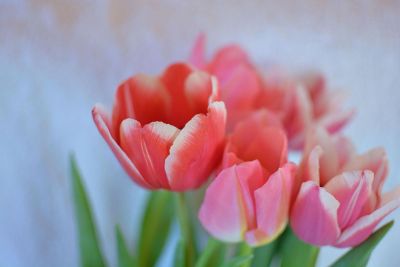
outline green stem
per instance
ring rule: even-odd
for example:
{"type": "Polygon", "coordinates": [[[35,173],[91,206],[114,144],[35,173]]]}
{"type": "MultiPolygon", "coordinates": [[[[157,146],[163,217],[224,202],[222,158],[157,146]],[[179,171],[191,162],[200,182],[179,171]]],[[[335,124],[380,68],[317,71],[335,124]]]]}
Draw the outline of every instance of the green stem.
{"type": "MultiPolygon", "coordinates": [[[[244,242],[242,242],[239,246],[238,256],[245,256],[252,255],[253,253],[253,248],[248,245],[244,242]]],[[[240,267],[250,267],[251,265],[251,260],[241,265],[240,267]]]]}
{"type": "Polygon", "coordinates": [[[278,249],[278,245],[280,240],[280,238],[278,238],[273,241],[272,242],[267,244],[260,247],[255,248],[253,253],[254,257],[252,261],[252,267],[261,267],[270,266],[273,259],[278,249]]]}
{"type": "Polygon", "coordinates": [[[192,235],[191,230],[190,219],[184,193],[180,192],[181,193],[177,193],[177,214],[180,227],[181,235],[182,240],[184,245],[186,266],[189,267],[194,266],[196,254],[195,256],[195,248],[194,239],[192,235]]]}

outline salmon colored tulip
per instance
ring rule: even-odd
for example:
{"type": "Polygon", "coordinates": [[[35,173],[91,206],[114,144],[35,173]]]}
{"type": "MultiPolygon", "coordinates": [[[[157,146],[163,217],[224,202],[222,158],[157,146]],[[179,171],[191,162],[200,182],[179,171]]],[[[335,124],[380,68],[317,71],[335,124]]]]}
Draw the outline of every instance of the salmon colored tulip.
{"type": "Polygon", "coordinates": [[[265,175],[268,176],[275,172],[280,167],[287,162],[287,137],[278,118],[272,113],[266,110],[260,110],[253,113],[237,124],[233,132],[228,136],[222,162],[222,168],[225,168],[246,161],[258,160],[263,168],[265,175]]]}
{"type": "Polygon", "coordinates": [[[96,105],[92,112],[94,121],[99,131],[110,147],[125,170],[136,183],[148,189],[163,189],[175,191],[183,191],[197,188],[203,184],[220,160],[222,154],[226,120],[226,110],[223,102],[217,102],[218,92],[215,78],[203,72],[194,70],[188,65],[179,63],[169,66],[161,76],[136,75],[121,84],[117,90],[112,115],[108,114],[102,106],[96,105]]]}
{"type": "Polygon", "coordinates": [[[311,133],[308,138],[304,157],[299,169],[297,178],[304,181],[301,186],[291,212],[291,226],[298,237],[304,241],[318,246],[329,245],[340,247],[356,246],[366,239],[383,218],[395,209],[400,206],[400,187],[388,193],[382,194],[382,186],[388,173],[388,163],[384,149],[377,148],[360,155],[355,154],[353,147],[347,139],[339,136],[330,136],[324,129],[320,128],[311,133]]]}
{"type": "Polygon", "coordinates": [[[281,233],[286,225],[291,201],[293,180],[294,179],[295,165],[287,162],[287,141],[285,133],[281,128],[279,120],[271,113],[265,110],[261,110],[251,115],[246,119],[238,123],[234,130],[228,138],[222,163],[222,171],[208,188],[199,215],[201,222],[210,234],[223,241],[232,242],[243,240],[253,246],[261,245],[271,241],[281,233]]]}
{"type": "Polygon", "coordinates": [[[342,129],[349,121],[354,114],[354,110],[350,109],[343,109],[342,104],[344,97],[343,93],[339,91],[328,91],[324,77],[318,73],[310,73],[297,77],[291,77],[288,75],[283,75],[281,72],[275,71],[264,75],[262,92],[258,99],[257,107],[265,107],[275,112],[281,119],[287,132],[291,148],[298,149],[302,148],[304,144],[305,135],[309,128],[317,125],[324,128],[331,133],[335,133],[342,129]]]}
{"type": "Polygon", "coordinates": [[[191,53],[189,60],[196,67],[204,70],[217,77],[221,91],[221,99],[225,102],[228,113],[228,129],[232,130],[237,122],[244,118],[254,110],[256,100],[261,90],[261,80],[255,68],[251,62],[246,52],[237,45],[228,45],[218,50],[210,61],[206,63],[205,52],[205,35],[201,34],[197,39],[191,53]]]}
{"type": "Polygon", "coordinates": [[[193,65],[216,76],[221,85],[221,99],[226,103],[228,114],[228,130],[231,131],[238,122],[246,117],[252,112],[259,109],[266,108],[275,113],[282,121],[289,139],[290,148],[301,149],[304,144],[305,134],[309,128],[318,125],[325,128],[331,133],[337,132],[343,128],[353,116],[355,110],[342,108],[343,97],[342,92],[328,90],[324,77],[318,73],[309,73],[299,76],[284,75],[282,71],[271,69],[262,76],[245,51],[236,45],[229,45],[219,49],[209,62],[205,57],[205,37],[202,33],[196,40],[189,60],[193,65]]]}

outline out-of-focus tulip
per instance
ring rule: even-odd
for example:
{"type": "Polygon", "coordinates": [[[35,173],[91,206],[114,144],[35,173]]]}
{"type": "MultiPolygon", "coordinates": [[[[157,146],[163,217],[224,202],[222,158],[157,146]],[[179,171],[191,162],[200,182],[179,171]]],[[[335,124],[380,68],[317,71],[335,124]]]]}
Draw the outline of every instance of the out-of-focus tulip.
{"type": "Polygon", "coordinates": [[[332,91],[328,90],[324,77],[318,73],[310,73],[297,77],[291,77],[278,71],[272,71],[263,76],[263,89],[258,99],[257,107],[265,107],[276,113],[281,119],[284,125],[288,135],[290,147],[294,149],[300,149],[303,147],[306,133],[311,127],[319,126],[324,128],[331,133],[335,133],[342,129],[350,120],[354,114],[354,109],[343,109],[344,94],[340,91],[332,91]]]}
{"type": "Polygon", "coordinates": [[[380,148],[373,149],[362,155],[356,155],[350,141],[340,136],[331,136],[322,128],[318,128],[309,135],[306,146],[303,160],[299,167],[297,179],[304,181],[301,185],[299,192],[291,211],[291,226],[298,237],[306,242],[319,246],[328,245],[339,247],[356,246],[366,239],[383,218],[395,209],[400,206],[400,187],[386,193],[382,193],[382,186],[388,174],[388,164],[385,151],[380,148]]]}
{"type": "Polygon", "coordinates": [[[211,74],[216,76],[220,85],[221,99],[225,102],[228,113],[227,121],[229,131],[233,129],[237,122],[244,118],[255,109],[255,104],[261,89],[261,83],[260,78],[255,68],[251,62],[247,54],[243,49],[236,45],[229,45],[222,48],[217,51],[211,60],[207,63],[205,56],[205,35],[201,34],[197,39],[191,53],[189,60],[196,67],[206,71],[211,74]]]}
{"type": "Polygon", "coordinates": [[[205,198],[200,210],[199,217],[204,227],[210,234],[223,241],[232,242],[243,240],[253,246],[261,245],[271,241],[282,232],[288,220],[289,210],[292,194],[292,188],[296,165],[287,162],[287,141],[285,133],[281,128],[279,120],[271,113],[265,110],[260,110],[237,124],[233,132],[229,135],[221,165],[223,169],[214,181],[208,187],[205,198]]]}
{"type": "Polygon", "coordinates": [[[168,67],[161,76],[136,75],[121,84],[117,90],[113,110],[110,116],[101,105],[96,105],[92,112],[94,121],[99,131],[110,147],[125,170],[136,183],[148,189],[163,189],[175,191],[183,191],[197,188],[204,183],[221,158],[226,124],[226,110],[223,102],[215,101],[218,96],[217,81],[205,72],[193,70],[189,65],[178,63],[168,67]]]}
{"type": "Polygon", "coordinates": [[[226,103],[228,114],[228,131],[233,130],[235,125],[255,110],[266,108],[276,114],[285,128],[291,149],[300,149],[304,146],[305,134],[309,128],[318,125],[324,128],[331,133],[338,132],[347,124],[354,114],[354,109],[346,109],[342,107],[344,96],[343,91],[329,91],[324,78],[320,73],[310,72],[303,75],[288,75],[274,67],[260,72],[252,62],[246,52],[237,45],[228,45],[218,50],[209,62],[205,57],[205,37],[202,33],[196,40],[189,60],[193,65],[216,76],[221,86],[221,99],[226,103]]]}

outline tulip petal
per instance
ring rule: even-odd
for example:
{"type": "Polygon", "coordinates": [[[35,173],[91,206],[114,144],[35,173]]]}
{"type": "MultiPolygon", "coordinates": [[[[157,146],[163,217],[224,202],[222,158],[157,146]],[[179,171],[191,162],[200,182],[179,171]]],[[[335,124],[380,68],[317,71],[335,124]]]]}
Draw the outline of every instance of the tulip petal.
{"type": "Polygon", "coordinates": [[[252,113],[248,118],[247,118],[238,123],[234,129],[232,133],[232,142],[239,151],[243,151],[247,147],[254,141],[254,133],[260,132],[264,128],[269,127],[282,128],[281,124],[277,117],[272,113],[264,109],[252,113]]]}
{"type": "Polygon", "coordinates": [[[372,192],[372,184],[374,177],[373,173],[370,171],[355,171],[353,172],[345,172],[331,179],[324,187],[327,191],[335,197],[340,203],[338,211],[338,220],[340,228],[343,229],[354,223],[360,215],[366,203],[372,192]]]}
{"type": "Polygon", "coordinates": [[[324,128],[319,127],[315,127],[307,133],[307,138],[306,142],[305,155],[318,144],[321,147],[323,152],[319,160],[320,169],[319,173],[320,177],[320,184],[323,185],[327,183],[330,179],[338,174],[339,162],[338,154],[336,146],[334,140],[328,133],[324,128]]]}
{"type": "Polygon", "coordinates": [[[293,96],[293,104],[291,110],[287,114],[285,123],[287,130],[291,147],[295,149],[301,148],[304,144],[306,131],[312,122],[312,105],[311,100],[308,95],[305,88],[302,86],[297,86],[293,96]]]}
{"type": "Polygon", "coordinates": [[[196,67],[200,69],[204,67],[205,65],[205,48],[206,36],[204,33],[200,33],[196,39],[195,43],[193,47],[190,55],[188,61],[196,67]]]}
{"type": "Polygon", "coordinates": [[[291,192],[294,178],[295,166],[294,164],[288,163],[271,175],[266,183],[261,187],[255,191],[256,219],[257,217],[257,228],[246,233],[246,240],[250,245],[257,246],[264,244],[273,240],[284,230],[288,220],[291,197],[291,192]]]}
{"type": "Polygon", "coordinates": [[[374,173],[373,192],[380,192],[382,188],[383,184],[386,179],[388,172],[388,161],[386,153],[383,148],[374,148],[363,154],[355,156],[352,161],[351,161],[343,168],[346,170],[370,170],[374,173]]]}
{"type": "Polygon", "coordinates": [[[265,110],[260,110],[238,124],[233,132],[228,145],[233,148],[235,153],[241,160],[248,161],[258,159],[269,175],[274,172],[287,161],[287,138],[285,132],[280,128],[273,126],[280,125],[275,116],[265,110]]]}
{"type": "MultiPolygon", "coordinates": [[[[192,67],[190,65],[182,63],[177,63],[171,65],[166,69],[162,75],[161,80],[165,86],[171,98],[168,115],[168,119],[166,122],[175,126],[180,129],[197,113],[190,108],[186,93],[186,81],[189,76],[193,71],[192,67]]],[[[203,111],[205,113],[208,107],[205,107],[203,111]]]]}
{"type": "Polygon", "coordinates": [[[204,72],[200,71],[193,71],[187,78],[185,82],[185,94],[190,108],[193,114],[202,113],[207,109],[209,101],[210,96],[212,93],[212,88],[213,86],[212,81],[212,77],[208,74],[204,72]]]}
{"type": "Polygon", "coordinates": [[[330,134],[335,133],[341,130],[344,126],[348,124],[350,120],[354,117],[355,113],[355,109],[349,109],[351,110],[341,111],[343,112],[335,111],[331,111],[324,116],[319,119],[318,122],[321,126],[325,128],[330,134]]]}
{"type": "Polygon", "coordinates": [[[307,90],[314,105],[313,108],[314,116],[317,116],[323,112],[321,110],[325,109],[327,107],[319,105],[319,104],[323,104],[318,101],[322,96],[323,96],[326,91],[326,82],[324,77],[321,73],[313,72],[307,72],[309,73],[304,73],[298,77],[298,78],[303,85],[304,85],[307,90]]]}
{"type": "Polygon", "coordinates": [[[340,248],[344,247],[355,246],[359,244],[365,240],[372,233],[376,226],[380,223],[382,219],[394,210],[400,206],[400,196],[398,195],[392,199],[376,210],[370,214],[359,218],[354,224],[346,229],[340,236],[335,245],[335,246],[340,248]]]}
{"type": "Polygon", "coordinates": [[[400,186],[398,186],[396,187],[390,191],[383,194],[381,198],[382,203],[381,206],[382,206],[391,201],[396,199],[400,199],[400,186]]]}
{"type": "Polygon", "coordinates": [[[139,122],[138,122],[133,119],[126,119],[122,122],[120,132],[121,146],[135,165],[145,179],[152,185],[157,188],[162,188],[169,189],[170,187],[165,173],[164,164],[165,160],[169,153],[170,148],[179,131],[178,129],[171,125],[160,122],[153,122],[146,125],[142,128],[139,122]]]}
{"type": "Polygon", "coordinates": [[[248,66],[242,64],[231,70],[232,72],[222,84],[221,82],[221,97],[227,105],[228,114],[232,113],[236,113],[242,111],[247,111],[251,109],[254,105],[257,96],[260,90],[259,78],[256,72],[248,66]]]}
{"type": "Polygon", "coordinates": [[[328,192],[323,188],[319,187],[314,181],[309,181],[302,184],[299,194],[295,202],[291,212],[291,225],[293,230],[298,237],[305,242],[320,246],[334,244],[339,236],[340,232],[337,219],[337,213],[339,206],[339,202],[328,192]]]}
{"type": "Polygon", "coordinates": [[[343,169],[344,166],[356,155],[356,151],[354,146],[350,139],[349,139],[342,135],[337,135],[333,137],[336,149],[336,151],[338,158],[339,165],[339,169],[343,169]]]}
{"type": "Polygon", "coordinates": [[[222,86],[224,86],[224,82],[228,80],[231,75],[236,67],[242,64],[249,64],[249,60],[246,52],[242,50],[239,46],[235,45],[230,45],[221,49],[216,53],[208,67],[209,72],[216,75],[222,86]]]}
{"type": "Polygon", "coordinates": [[[218,175],[208,187],[202,204],[199,213],[199,219],[205,229],[213,236],[220,240],[227,242],[240,242],[247,227],[247,222],[245,213],[244,201],[240,183],[236,170],[237,166],[235,165],[226,169],[225,169],[220,173],[218,175]]]}
{"type": "Polygon", "coordinates": [[[222,147],[225,130],[226,120],[226,110],[223,102],[213,102],[209,107],[208,115],[198,114],[191,119],[179,133],[170,149],[170,154],[166,159],[165,164],[165,168],[170,185],[173,190],[179,191],[183,190],[194,189],[201,185],[208,177],[213,169],[220,159],[222,152],[222,147]]]}
{"type": "Polygon", "coordinates": [[[150,189],[154,189],[154,187],[145,181],[145,180],[136,167],[125,153],[113,138],[111,134],[110,127],[111,123],[109,117],[107,113],[102,106],[97,105],[93,108],[92,113],[93,119],[100,133],[107,143],[121,164],[124,169],[133,180],[140,185],[145,188],[150,189]]]}
{"type": "Polygon", "coordinates": [[[320,159],[323,154],[323,150],[320,146],[316,146],[311,152],[309,155],[307,164],[303,179],[302,180],[304,181],[311,180],[315,182],[316,184],[320,184],[321,183],[320,178],[320,159]]]}
{"type": "MultiPolygon", "coordinates": [[[[267,127],[255,133],[253,141],[246,149],[238,155],[244,160],[258,159],[262,165],[268,172],[269,175],[274,172],[287,161],[287,140],[285,132],[281,129],[272,127],[267,127]]],[[[255,130],[250,128],[249,130],[255,130]]]]}
{"type": "Polygon", "coordinates": [[[127,118],[132,118],[137,120],[143,125],[153,121],[165,121],[167,117],[167,111],[170,99],[165,87],[158,78],[143,74],[139,74],[125,81],[118,87],[115,98],[115,101],[112,113],[112,126],[111,131],[114,138],[119,142],[119,128],[122,121],[127,118]]]}
{"type": "Polygon", "coordinates": [[[263,185],[267,181],[264,177],[263,170],[258,160],[253,161],[245,162],[241,164],[237,165],[235,171],[240,183],[242,195],[244,203],[247,224],[247,228],[255,228],[256,224],[255,203],[254,192],[263,185]]]}

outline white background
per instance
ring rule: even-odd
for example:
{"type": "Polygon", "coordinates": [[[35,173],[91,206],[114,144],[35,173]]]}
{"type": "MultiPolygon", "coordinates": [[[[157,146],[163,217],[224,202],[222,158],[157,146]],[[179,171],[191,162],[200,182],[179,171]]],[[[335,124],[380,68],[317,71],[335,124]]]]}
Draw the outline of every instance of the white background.
{"type": "MultiPolygon", "coordinates": [[[[202,30],[208,34],[210,52],[231,41],[239,42],[258,63],[277,62],[296,68],[313,68],[323,70],[331,87],[349,91],[348,105],[357,107],[359,113],[345,132],[353,138],[360,152],[377,145],[386,147],[391,163],[391,173],[386,188],[400,183],[400,27],[400,1],[301,1],[201,1],[191,4],[170,0],[159,3],[152,1],[64,1],[42,0],[28,1],[0,0],[0,233],[0,266],[20,267],[25,266],[78,266],[78,258],[68,168],[68,154],[73,151],[81,167],[94,208],[107,260],[115,267],[114,224],[120,224],[133,245],[145,193],[129,180],[96,130],[89,111],[95,102],[101,102],[111,107],[114,91],[119,82],[136,72],[159,73],[169,62],[185,59],[196,35],[202,30]]],[[[373,254],[370,266],[400,266],[399,246],[400,220],[373,254]]],[[[325,266],[344,251],[328,248],[323,250],[318,266],[325,266]]],[[[396,211],[387,220],[400,217],[400,211],[396,211]]],[[[163,266],[169,266],[166,254],[163,266]]]]}

